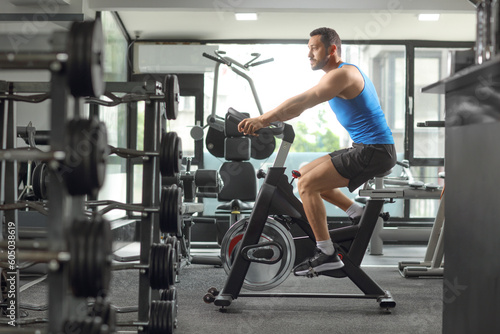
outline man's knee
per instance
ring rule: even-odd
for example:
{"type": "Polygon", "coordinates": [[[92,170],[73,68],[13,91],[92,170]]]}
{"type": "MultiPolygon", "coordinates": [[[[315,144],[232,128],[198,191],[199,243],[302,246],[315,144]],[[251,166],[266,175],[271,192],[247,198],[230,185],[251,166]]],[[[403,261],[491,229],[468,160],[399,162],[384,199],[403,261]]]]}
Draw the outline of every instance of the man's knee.
{"type": "Polygon", "coordinates": [[[297,185],[298,191],[300,196],[302,196],[304,192],[305,192],[307,187],[306,186],[307,181],[304,176],[302,176],[297,179],[297,185]]]}
{"type": "Polygon", "coordinates": [[[302,175],[298,180],[297,185],[300,196],[303,196],[313,192],[317,192],[317,190],[313,188],[313,181],[311,177],[306,175],[307,176],[302,175]]]}

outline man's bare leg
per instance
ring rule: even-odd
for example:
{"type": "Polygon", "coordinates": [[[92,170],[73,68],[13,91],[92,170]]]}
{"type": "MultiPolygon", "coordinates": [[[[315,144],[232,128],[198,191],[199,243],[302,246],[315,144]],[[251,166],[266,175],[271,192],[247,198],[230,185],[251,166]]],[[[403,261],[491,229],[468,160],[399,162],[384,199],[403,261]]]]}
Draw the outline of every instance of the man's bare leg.
{"type": "Polygon", "coordinates": [[[353,201],[345,201],[346,197],[336,188],[348,186],[349,181],[338,173],[328,156],[328,159],[322,158],[315,160],[316,163],[313,168],[308,169],[299,179],[298,186],[300,195],[306,215],[315,235],[317,241],[328,240],[330,237],[328,230],[326,218],[326,211],[321,193],[326,193],[332,201],[336,202],[343,207],[344,207],[353,201]],[[337,189],[338,192],[332,190],[337,189]]]}

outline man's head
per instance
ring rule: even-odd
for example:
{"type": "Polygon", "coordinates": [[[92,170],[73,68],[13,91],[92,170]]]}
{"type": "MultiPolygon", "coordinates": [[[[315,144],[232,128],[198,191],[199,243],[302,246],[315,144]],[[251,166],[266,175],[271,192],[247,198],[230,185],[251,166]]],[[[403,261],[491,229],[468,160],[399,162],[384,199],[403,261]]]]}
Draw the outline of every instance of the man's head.
{"type": "Polygon", "coordinates": [[[310,50],[309,55],[311,62],[311,66],[313,70],[318,70],[323,68],[328,62],[330,57],[336,53],[339,59],[341,55],[341,40],[339,36],[336,31],[330,28],[323,27],[313,30],[310,34],[311,38],[308,45],[310,50]]]}

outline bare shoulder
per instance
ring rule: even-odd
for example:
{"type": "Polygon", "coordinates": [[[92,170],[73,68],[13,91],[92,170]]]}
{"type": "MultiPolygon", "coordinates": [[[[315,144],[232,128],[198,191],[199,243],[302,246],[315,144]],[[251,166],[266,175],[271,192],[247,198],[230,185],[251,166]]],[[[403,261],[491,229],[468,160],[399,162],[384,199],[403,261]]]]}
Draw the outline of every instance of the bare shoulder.
{"type": "Polygon", "coordinates": [[[347,78],[354,81],[361,80],[362,82],[363,78],[363,77],[361,73],[357,67],[353,65],[347,65],[347,64],[337,69],[340,72],[347,78]]]}
{"type": "Polygon", "coordinates": [[[339,68],[332,70],[325,75],[325,77],[328,76],[328,81],[333,82],[340,86],[337,96],[344,98],[349,99],[356,97],[363,89],[364,85],[364,80],[362,75],[360,71],[355,66],[351,65],[345,65],[339,68]]]}

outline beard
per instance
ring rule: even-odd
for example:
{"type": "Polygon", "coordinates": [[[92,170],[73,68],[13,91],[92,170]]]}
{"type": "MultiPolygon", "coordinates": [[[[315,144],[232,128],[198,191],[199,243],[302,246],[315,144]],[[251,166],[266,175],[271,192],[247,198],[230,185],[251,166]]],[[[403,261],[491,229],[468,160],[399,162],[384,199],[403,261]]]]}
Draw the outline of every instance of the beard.
{"type": "Polygon", "coordinates": [[[311,64],[311,69],[314,70],[320,70],[328,63],[329,57],[330,56],[327,56],[319,60],[317,60],[315,64],[311,64]]]}

